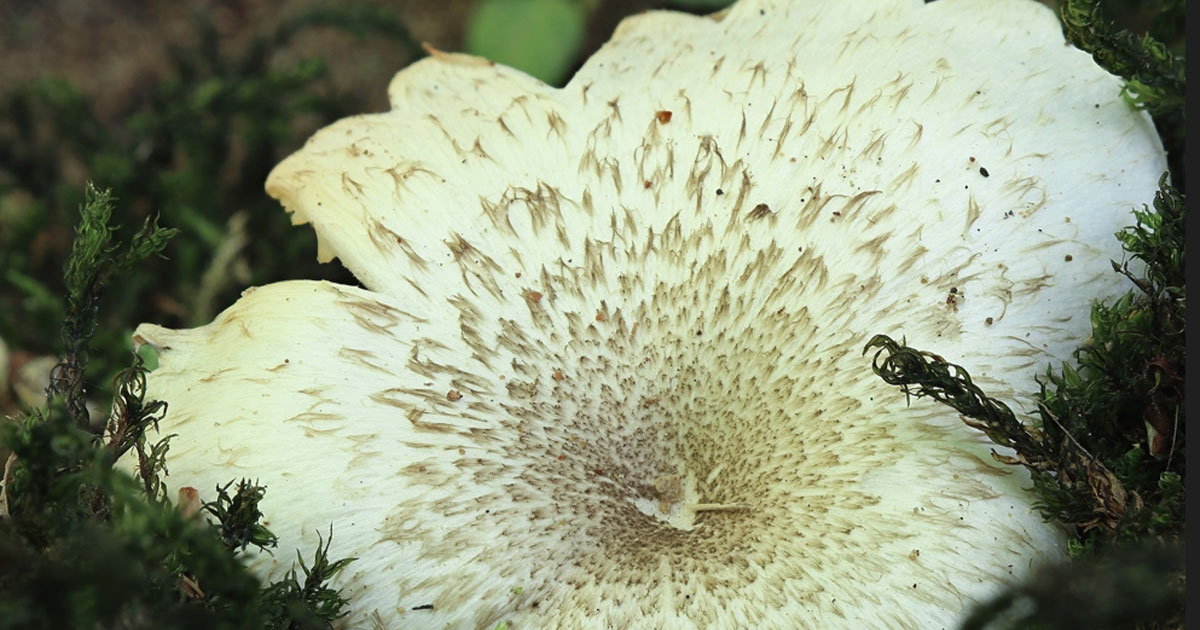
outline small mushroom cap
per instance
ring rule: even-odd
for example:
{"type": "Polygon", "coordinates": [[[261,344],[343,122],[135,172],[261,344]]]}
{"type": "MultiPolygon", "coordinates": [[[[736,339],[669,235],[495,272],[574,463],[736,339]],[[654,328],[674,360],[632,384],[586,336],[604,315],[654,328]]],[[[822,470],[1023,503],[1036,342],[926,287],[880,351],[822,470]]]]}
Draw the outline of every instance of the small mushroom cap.
{"type": "Polygon", "coordinates": [[[1120,100],[1120,82],[1064,42],[1053,14],[1033,1],[878,0],[842,2],[743,0],[716,18],[657,12],[630,18],[562,91],[513,70],[463,55],[437,54],[402,71],[390,85],[392,111],[346,119],[320,132],[271,174],[267,190],[318,233],[322,261],[338,257],[370,290],[316,282],[287,282],[254,289],[207,327],[178,331],[143,324],[136,336],[162,353],[148,393],[171,404],[162,430],[174,434],[168,482],[206,490],[233,477],[257,478],[269,488],[262,506],[282,548],[260,568],[276,575],[333,523],[332,557],[358,556],[336,582],[350,600],[349,627],[544,628],[930,628],[951,626],[969,604],[1062,550],[1062,536],[1034,512],[1027,474],[991,461],[988,443],[943,406],[905,398],[875,377],[860,350],[874,333],[887,333],[967,366],[989,392],[1028,410],[1034,375],[1087,337],[1089,303],[1127,288],[1107,262],[1121,254],[1113,235],[1151,194],[1166,162],[1149,118],[1120,100]]]}

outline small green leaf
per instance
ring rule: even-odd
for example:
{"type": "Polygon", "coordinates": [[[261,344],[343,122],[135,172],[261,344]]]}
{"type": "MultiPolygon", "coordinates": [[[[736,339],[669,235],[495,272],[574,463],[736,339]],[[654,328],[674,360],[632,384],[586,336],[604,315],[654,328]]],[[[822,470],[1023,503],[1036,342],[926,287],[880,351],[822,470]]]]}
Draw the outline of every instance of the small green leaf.
{"type": "Polygon", "coordinates": [[[465,44],[467,52],[519,69],[549,84],[559,84],[576,62],[585,34],[585,14],[578,4],[569,0],[484,0],[477,5],[466,28],[465,44]]]}
{"type": "Polygon", "coordinates": [[[212,78],[199,84],[195,89],[192,96],[191,103],[192,107],[199,111],[210,107],[215,100],[224,92],[225,86],[220,79],[212,78]]]}

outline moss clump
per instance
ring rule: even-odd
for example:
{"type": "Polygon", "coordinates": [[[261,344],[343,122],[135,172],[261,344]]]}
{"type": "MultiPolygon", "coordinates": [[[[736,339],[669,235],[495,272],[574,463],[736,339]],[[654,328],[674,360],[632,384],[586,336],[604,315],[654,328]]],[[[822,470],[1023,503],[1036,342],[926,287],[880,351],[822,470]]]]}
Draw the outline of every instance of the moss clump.
{"type": "Polygon", "coordinates": [[[995,443],[1012,450],[1016,455],[992,454],[1000,462],[1028,467],[1041,514],[1074,532],[1068,546],[1076,562],[1067,566],[1046,568],[1028,584],[1015,587],[974,613],[963,628],[978,629],[1019,603],[1022,611],[1012,628],[1168,628],[1182,623],[1185,472],[1183,405],[1185,289],[1183,283],[1183,196],[1163,180],[1152,208],[1136,212],[1138,224],[1118,234],[1130,257],[1147,263],[1144,273],[1131,273],[1128,260],[1113,269],[1130,276],[1138,289],[1112,303],[1092,307],[1092,341],[1075,352],[1078,368],[1066,364],[1040,378],[1037,427],[1023,425],[1006,404],[986,395],[965,369],[929,352],[915,349],[881,334],[869,340],[863,352],[875,350],[873,369],[886,383],[898,385],[906,395],[932,398],[959,411],[967,425],[982,431],[995,443]]]}
{"type": "Polygon", "coordinates": [[[66,317],[62,327],[63,353],[52,378],[45,407],[31,411],[3,427],[0,444],[12,450],[3,467],[3,488],[0,492],[0,629],[121,628],[226,628],[325,629],[342,616],[346,600],[326,583],[353,559],[328,560],[328,537],[319,544],[310,566],[299,559],[303,579],[294,571],[278,582],[264,586],[247,570],[242,557],[248,545],[264,549],[275,545],[275,536],[261,524],[258,504],[266,489],[243,479],[232,493],[219,487],[217,500],[200,507],[214,522],[171,505],[162,482],[170,438],[151,444],[146,436],[166,411],[165,403],[145,400],[145,370],[139,357],[116,377],[114,408],[102,432],[89,431],[84,377],[90,341],[98,325],[100,299],[106,284],[162,250],[174,233],[149,221],[125,244],[113,243],[112,196],[89,187],[71,255],[66,265],[66,317]],[[137,478],[113,467],[118,457],[136,451],[137,478]]]}

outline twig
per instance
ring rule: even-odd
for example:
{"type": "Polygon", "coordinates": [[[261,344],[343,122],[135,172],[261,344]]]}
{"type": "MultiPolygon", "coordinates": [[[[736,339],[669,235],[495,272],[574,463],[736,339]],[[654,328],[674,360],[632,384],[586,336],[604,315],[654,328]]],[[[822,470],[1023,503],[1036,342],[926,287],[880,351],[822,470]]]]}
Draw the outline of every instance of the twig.
{"type": "Polygon", "coordinates": [[[8,490],[11,477],[11,471],[17,460],[16,453],[10,453],[5,465],[2,479],[0,479],[0,518],[6,518],[10,516],[8,504],[8,490]]]}
{"type": "Polygon", "coordinates": [[[209,265],[202,275],[198,289],[192,302],[192,320],[198,323],[209,321],[212,317],[213,306],[219,294],[234,282],[243,283],[246,279],[238,277],[237,263],[241,252],[249,242],[249,236],[246,231],[249,215],[243,210],[239,210],[230,217],[227,224],[227,232],[212,257],[209,265]]]}
{"type": "Polygon", "coordinates": [[[1087,460],[1098,460],[1083,445],[1079,443],[1060,421],[1043,402],[1038,401],[1037,405],[1040,411],[1055,424],[1070,441],[1087,460]]]}

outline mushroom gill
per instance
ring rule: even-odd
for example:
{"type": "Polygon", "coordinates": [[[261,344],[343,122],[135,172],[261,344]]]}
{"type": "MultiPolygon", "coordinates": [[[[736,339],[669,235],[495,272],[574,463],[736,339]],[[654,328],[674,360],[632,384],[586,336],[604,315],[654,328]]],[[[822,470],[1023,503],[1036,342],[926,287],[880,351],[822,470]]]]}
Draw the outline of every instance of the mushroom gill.
{"type": "MultiPolygon", "coordinates": [[[[991,462],[987,444],[943,407],[905,400],[875,378],[860,349],[875,332],[903,336],[987,377],[991,392],[1016,400],[1047,361],[1060,360],[1086,335],[1088,304],[1123,289],[1106,262],[1120,251],[1112,235],[1154,188],[1165,162],[1150,120],[1120,101],[1120,82],[1065,45],[1052,13],[1030,1],[897,0],[843,3],[742,1],[716,19],[655,12],[628,20],[562,91],[476,58],[439,53],[400,72],[390,87],[392,111],[346,119],[320,132],[271,174],[267,190],[319,234],[321,259],[340,258],[370,290],[300,280],[255,288],[208,326],[179,332],[143,324],[136,335],[162,352],[148,395],[170,402],[171,484],[210,488],[234,475],[257,478],[269,488],[263,507],[284,548],[311,546],[332,521],[332,556],[358,556],[342,577],[352,627],[571,628],[929,628],[949,625],[969,604],[1061,548],[1060,536],[1033,511],[1022,474],[991,462]]],[[[285,569],[263,556],[263,573],[285,569]]]]}

